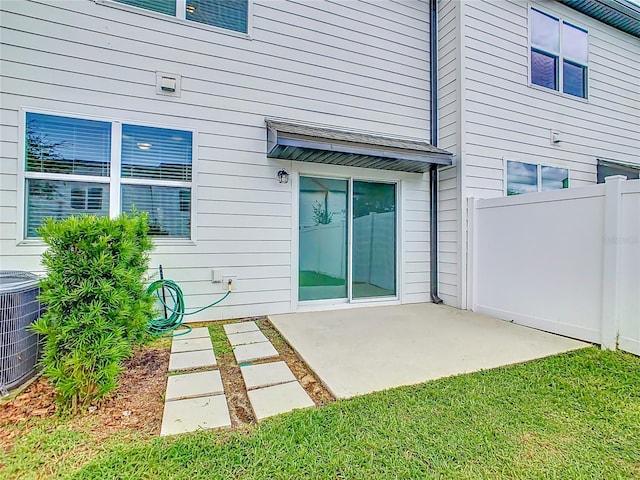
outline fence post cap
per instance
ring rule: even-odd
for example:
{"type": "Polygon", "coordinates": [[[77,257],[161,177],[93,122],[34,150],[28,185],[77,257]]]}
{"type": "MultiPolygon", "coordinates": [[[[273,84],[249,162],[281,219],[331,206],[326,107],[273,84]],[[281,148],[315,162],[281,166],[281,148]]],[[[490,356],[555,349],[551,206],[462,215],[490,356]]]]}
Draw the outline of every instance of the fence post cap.
{"type": "Polygon", "coordinates": [[[605,177],[605,183],[609,183],[618,181],[622,181],[627,180],[627,177],[624,175],[611,175],[613,176],[609,176],[605,177]]]}

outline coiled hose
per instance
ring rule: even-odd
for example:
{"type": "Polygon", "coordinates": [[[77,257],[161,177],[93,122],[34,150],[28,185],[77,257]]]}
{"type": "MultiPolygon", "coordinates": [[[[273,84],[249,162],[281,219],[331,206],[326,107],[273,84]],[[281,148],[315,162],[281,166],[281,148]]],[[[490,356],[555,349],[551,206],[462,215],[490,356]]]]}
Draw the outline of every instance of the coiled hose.
{"type": "Polygon", "coordinates": [[[186,312],[184,297],[182,290],[177,283],[172,280],[166,279],[161,279],[153,282],[147,287],[147,294],[156,297],[165,309],[165,313],[167,310],[171,313],[166,317],[160,317],[152,319],[147,330],[151,334],[157,336],[178,336],[188,334],[192,329],[189,325],[184,325],[186,329],[177,333],[173,332],[183,324],[184,316],[196,314],[216,305],[220,303],[230,295],[231,291],[231,283],[229,283],[226,294],[214,302],[191,312],[186,312]],[[165,294],[169,294],[170,300],[166,298],[165,294]]]}

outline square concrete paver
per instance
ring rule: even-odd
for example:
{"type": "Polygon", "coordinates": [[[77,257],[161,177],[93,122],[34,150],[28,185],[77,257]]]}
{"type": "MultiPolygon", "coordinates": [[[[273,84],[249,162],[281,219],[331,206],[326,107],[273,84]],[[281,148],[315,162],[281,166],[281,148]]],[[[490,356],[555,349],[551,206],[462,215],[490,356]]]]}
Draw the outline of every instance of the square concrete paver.
{"type": "Polygon", "coordinates": [[[180,335],[175,335],[181,333],[186,329],[179,329],[174,332],[173,340],[189,340],[197,338],[210,338],[210,334],[207,327],[197,327],[199,328],[194,328],[188,333],[180,335]]]}
{"type": "Polygon", "coordinates": [[[198,338],[183,340],[176,338],[173,339],[171,349],[171,353],[177,353],[195,351],[213,349],[212,343],[210,337],[204,337],[202,338],[198,338]]]}
{"type": "Polygon", "coordinates": [[[194,397],[217,395],[223,393],[223,386],[220,373],[217,369],[213,371],[197,372],[171,376],[168,379],[165,400],[168,401],[194,397]]]}
{"type": "Polygon", "coordinates": [[[226,400],[224,395],[211,396],[165,402],[163,419],[161,429],[161,436],[171,435],[205,429],[224,427],[229,427],[231,423],[226,400]]]}
{"type": "Polygon", "coordinates": [[[259,329],[255,322],[251,321],[249,322],[244,322],[229,324],[224,325],[223,327],[227,335],[246,332],[253,331],[258,331],[259,329]]]}
{"type": "Polygon", "coordinates": [[[253,389],[295,381],[296,378],[283,360],[278,362],[267,363],[247,366],[242,366],[241,370],[247,389],[253,389]]]}
{"type": "Polygon", "coordinates": [[[266,342],[255,343],[244,345],[239,345],[233,349],[234,355],[238,364],[278,356],[280,355],[270,342],[266,342]]]}
{"type": "Polygon", "coordinates": [[[233,334],[228,334],[227,336],[231,345],[235,346],[254,343],[264,342],[268,341],[267,337],[260,331],[252,331],[233,334]]]}
{"type": "Polygon", "coordinates": [[[256,417],[258,420],[290,411],[294,409],[312,407],[316,405],[314,403],[299,383],[297,381],[249,391],[248,396],[256,417]]]}
{"type": "Polygon", "coordinates": [[[200,351],[177,353],[173,353],[170,355],[169,366],[169,371],[185,370],[211,366],[215,366],[217,364],[213,350],[202,350],[200,351]]]}

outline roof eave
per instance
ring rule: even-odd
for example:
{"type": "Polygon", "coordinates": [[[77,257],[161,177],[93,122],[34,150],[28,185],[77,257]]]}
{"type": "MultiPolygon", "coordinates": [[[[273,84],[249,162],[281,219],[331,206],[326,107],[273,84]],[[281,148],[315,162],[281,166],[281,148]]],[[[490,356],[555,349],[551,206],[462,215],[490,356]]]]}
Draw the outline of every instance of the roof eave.
{"type": "Polygon", "coordinates": [[[636,37],[640,39],[640,6],[626,0],[557,0],[571,8],[612,27],[636,37]]]}

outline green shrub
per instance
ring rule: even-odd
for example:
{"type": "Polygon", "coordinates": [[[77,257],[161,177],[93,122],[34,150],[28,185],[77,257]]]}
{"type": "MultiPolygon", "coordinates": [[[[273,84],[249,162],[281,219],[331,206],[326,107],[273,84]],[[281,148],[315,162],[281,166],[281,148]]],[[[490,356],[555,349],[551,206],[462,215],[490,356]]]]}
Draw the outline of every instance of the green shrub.
{"type": "Polygon", "coordinates": [[[123,360],[132,354],[132,346],[146,339],[146,329],[152,314],[152,301],[145,291],[145,280],[152,243],[148,234],[147,215],[124,215],[114,220],[107,217],[85,216],[74,216],[58,221],[48,219],[37,231],[49,246],[41,260],[48,274],[41,282],[41,299],[46,306],[46,312],[33,324],[33,329],[46,337],[41,365],[45,376],[49,378],[57,392],[61,405],[76,411],[112,391],[116,386],[116,378],[123,368],[123,360]]]}

